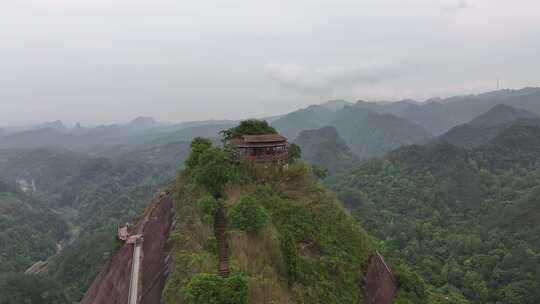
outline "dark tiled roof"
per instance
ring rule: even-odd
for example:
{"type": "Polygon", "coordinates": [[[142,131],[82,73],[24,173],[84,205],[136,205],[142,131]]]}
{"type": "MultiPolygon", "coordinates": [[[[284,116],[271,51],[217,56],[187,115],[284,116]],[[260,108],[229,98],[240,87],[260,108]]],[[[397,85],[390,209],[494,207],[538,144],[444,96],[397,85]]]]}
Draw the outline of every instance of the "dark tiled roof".
{"type": "Polygon", "coordinates": [[[262,135],[244,135],[242,140],[246,143],[263,143],[276,142],[280,142],[287,141],[287,139],[283,136],[279,134],[266,134],[262,135]]]}

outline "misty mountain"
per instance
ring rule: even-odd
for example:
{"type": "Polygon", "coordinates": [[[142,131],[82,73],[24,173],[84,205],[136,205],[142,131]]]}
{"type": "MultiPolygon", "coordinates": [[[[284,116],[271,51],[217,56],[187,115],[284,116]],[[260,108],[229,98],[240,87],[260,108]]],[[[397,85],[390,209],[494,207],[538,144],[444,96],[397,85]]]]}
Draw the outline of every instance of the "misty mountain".
{"type": "Polygon", "coordinates": [[[519,120],[532,119],[536,119],[540,118],[539,116],[529,111],[512,107],[504,104],[501,104],[494,107],[485,113],[478,116],[471,121],[470,124],[475,126],[482,127],[490,127],[512,123],[519,120]]]}
{"type": "Polygon", "coordinates": [[[330,126],[314,130],[307,130],[300,132],[300,133],[294,142],[301,147],[302,153],[302,158],[312,165],[328,170],[329,173],[333,173],[348,168],[358,161],[358,158],[351,150],[340,136],[335,128],[330,126]]]}
{"type": "Polygon", "coordinates": [[[421,103],[406,101],[391,103],[378,103],[358,101],[356,105],[380,113],[389,113],[406,119],[421,125],[432,133],[437,135],[445,132],[455,126],[462,124],[467,123],[477,116],[485,112],[499,104],[505,104],[513,107],[527,110],[540,115],[540,88],[524,88],[519,90],[502,90],[475,95],[461,96],[452,97],[444,99],[438,99],[430,100],[425,103],[421,103]]]}
{"type": "Polygon", "coordinates": [[[124,221],[132,217],[144,203],[141,199],[147,196],[162,183],[176,175],[177,166],[150,164],[126,160],[112,160],[104,158],[97,158],[67,151],[59,151],[43,149],[35,150],[18,150],[0,150],[0,177],[12,183],[17,183],[20,188],[26,188],[28,193],[39,198],[45,205],[70,214],[72,224],[82,230],[91,231],[100,227],[110,227],[119,220],[124,221]]]}
{"type": "Polygon", "coordinates": [[[422,142],[430,138],[431,134],[421,127],[413,123],[390,114],[381,114],[354,106],[348,106],[337,112],[332,124],[337,129],[339,134],[351,149],[359,158],[364,159],[381,155],[400,146],[410,144],[422,142]]]}
{"type": "Polygon", "coordinates": [[[288,137],[290,141],[294,141],[298,134],[305,130],[313,130],[328,126],[333,126],[355,154],[362,159],[380,155],[402,145],[423,142],[432,136],[421,127],[402,118],[389,114],[379,114],[374,111],[354,105],[350,106],[340,102],[344,107],[334,112],[323,106],[316,105],[290,113],[272,123],[278,131],[288,137]]]}
{"type": "Polygon", "coordinates": [[[132,120],[125,125],[125,128],[132,129],[144,129],[157,127],[162,125],[163,124],[157,122],[154,118],[150,117],[149,117],[140,116],[132,120]]]}
{"type": "Polygon", "coordinates": [[[444,142],[463,147],[470,148],[480,146],[485,144],[495,137],[503,130],[514,124],[521,125],[540,126],[540,117],[533,113],[526,110],[517,109],[510,106],[501,104],[496,106],[475,118],[469,123],[457,126],[437,138],[435,142],[444,142]]]}
{"type": "Polygon", "coordinates": [[[144,163],[169,166],[168,167],[174,170],[180,169],[188,155],[190,150],[190,141],[179,141],[175,142],[172,142],[161,145],[133,149],[126,152],[118,153],[112,150],[107,153],[108,157],[119,160],[125,160],[144,163]]]}
{"type": "Polygon", "coordinates": [[[354,104],[344,100],[331,100],[319,105],[326,108],[328,108],[327,109],[335,112],[338,111],[342,109],[346,106],[351,106],[354,104]]]}
{"type": "Polygon", "coordinates": [[[276,128],[281,134],[285,136],[291,141],[293,141],[301,131],[306,130],[318,129],[331,124],[334,119],[334,112],[325,107],[318,105],[312,105],[312,106],[292,112],[272,122],[272,126],[276,128]]]}

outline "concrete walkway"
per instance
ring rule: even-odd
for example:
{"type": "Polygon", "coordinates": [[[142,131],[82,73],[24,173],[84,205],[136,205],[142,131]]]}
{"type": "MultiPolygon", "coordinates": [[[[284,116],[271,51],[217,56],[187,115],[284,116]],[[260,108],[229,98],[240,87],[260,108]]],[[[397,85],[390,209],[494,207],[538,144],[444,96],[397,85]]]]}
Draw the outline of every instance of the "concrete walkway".
{"type": "Polygon", "coordinates": [[[140,239],[134,243],[133,258],[130,278],[130,282],[128,300],[128,304],[137,304],[138,296],[138,283],[139,279],[140,261],[142,244],[142,240],[140,239]]]}

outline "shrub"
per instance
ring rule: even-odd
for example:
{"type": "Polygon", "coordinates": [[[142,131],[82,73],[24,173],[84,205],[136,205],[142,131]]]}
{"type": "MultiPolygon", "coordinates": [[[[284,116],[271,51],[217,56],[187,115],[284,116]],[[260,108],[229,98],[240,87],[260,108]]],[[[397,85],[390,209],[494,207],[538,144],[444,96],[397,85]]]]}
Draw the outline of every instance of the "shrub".
{"type": "Polygon", "coordinates": [[[247,280],[242,273],[237,273],[232,275],[228,278],[223,278],[215,274],[202,273],[193,276],[190,282],[185,289],[185,297],[188,303],[193,304],[248,304],[248,295],[249,285],[247,280]]]}
{"type": "Polygon", "coordinates": [[[287,278],[289,286],[291,286],[297,281],[299,274],[298,253],[297,249],[296,244],[293,237],[286,229],[285,231],[280,237],[280,244],[281,250],[286,266],[287,274],[287,278]]]}
{"type": "Polygon", "coordinates": [[[206,221],[206,222],[213,223],[213,219],[215,214],[219,207],[219,203],[218,202],[214,197],[208,195],[201,198],[198,202],[199,208],[200,208],[206,221]]]}
{"type": "Polygon", "coordinates": [[[230,169],[228,164],[226,161],[226,157],[225,153],[222,149],[213,147],[204,150],[198,158],[198,163],[193,172],[193,178],[196,183],[205,187],[209,193],[216,197],[221,196],[225,185],[229,179],[229,173],[230,169]]]}
{"type": "Polygon", "coordinates": [[[313,174],[318,178],[321,179],[325,179],[328,175],[328,171],[327,169],[315,166],[313,166],[312,169],[313,174]]]}
{"type": "Polygon", "coordinates": [[[186,167],[190,169],[194,169],[199,163],[199,160],[201,156],[204,152],[212,147],[212,143],[209,139],[200,137],[196,137],[191,143],[191,151],[187,160],[186,161],[186,167]]]}
{"type": "Polygon", "coordinates": [[[256,232],[266,224],[268,218],[268,214],[265,210],[253,197],[245,196],[238,200],[235,206],[231,210],[229,215],[232,226],[237,229],[247,232],[256,232]]]}
{"type": "Polygon", "coordinates": [[[248,120],[241,121],[239,125],[233,128],[221,131],[222,136],[225,141],[229,140],[233,138],[237,138],[243,135],[251,135],[270,134],[274,134],[278,132],[275,129],[269,125],[267,121],[263,120],[250,119],[248,120]]]}
{"type": "Polygon", "coordinates": [[[222,303],[237,304],[248,304],[248,294],[249,284],[247,280],[244,275],[245,274],[239,273],[235,273],[228,278],[224,280],[224,284],[223,293],[225,301],[222,303]]]}
{"type": "Polygon", "coordinates": [[[291,163],[296,161],[296,160],[301,158],[301,147],[296,144],[290,144],[288,150],[289,156],[289,160],[291,163]]]}
{"type": "Polygon", "coordinates": [[[195,304],[223,304],[223,278],[215,274],[202,273],[193,276],[189,284],[187,285],[185,293],[185,297],[188,303],[195,304]]]}

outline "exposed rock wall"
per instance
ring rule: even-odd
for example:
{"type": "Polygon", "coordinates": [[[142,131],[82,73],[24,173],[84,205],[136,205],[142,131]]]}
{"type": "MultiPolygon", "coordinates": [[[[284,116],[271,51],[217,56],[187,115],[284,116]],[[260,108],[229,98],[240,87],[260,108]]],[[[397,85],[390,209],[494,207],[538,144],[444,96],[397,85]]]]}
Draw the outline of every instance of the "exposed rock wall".
{"type": "MultiPolygon", "coordinates": [[[[151,203],[137,227],[137,232],[143,233],[142,254],[139,284],[139,304],[157,304],[161,302],[161,292],[164,286],[169,264],[169,248],[167,243],[168,235],[174,219],[174,211],[171,197],[165,197],[151,203]]],[[[128,299],[131,264],[133,249],[133,244],[124,244],[108,263],[100,274],[96,278],[86,293],[80,304],[126,304],[128,299]]]]}
{"type": "Polygon", "coordinates": [[[170,260],[169,255],[170,249],[167,241],[170,229],[173,224],[174,218],[172,199],[168,197],[161,202],[160,206],[154,209],[143,230],[143,253],[141,269],[142,283],[140,290],[140,298],[139,303],[144,304],[156,304],[161,302],[161,296],[167,276],[170,264],[170,260]],[[149,241],[148,237],[152,238],[149,241]]]}
{"type": "Polygon", "coordinates": [[[133,244],[124,244],[120,249],[107,264],[100,274],[96,278],[83,298],[80,304],[114,304],[127,303],[129,290],[130,273],[132,260],[133,244]]]}
{"type": "Polygon", "coordinates": [[[367,271],[365,275],[365,284],[363,289],[364,295],[363,304],[393,304],[397,291],[397,284],[396,279],[390,268],[387,265],[381,255],[377,253],[377,254],[371,256],[369,260],[367,271]]]}

